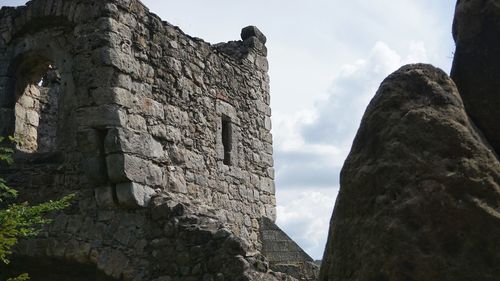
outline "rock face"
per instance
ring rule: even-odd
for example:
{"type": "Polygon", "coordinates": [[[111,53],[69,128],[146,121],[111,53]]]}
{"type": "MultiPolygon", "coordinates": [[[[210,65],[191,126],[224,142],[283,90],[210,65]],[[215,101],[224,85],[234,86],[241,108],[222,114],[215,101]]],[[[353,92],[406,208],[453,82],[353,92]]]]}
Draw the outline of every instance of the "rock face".
{"type": "Polygon", "coordinates": [[[500,178],[500,163],[485,141],[470,121],[454,83],[444,72],[429,65],[409,65],[402,68],[388,77],[382,84],[366,111],[352,148],[341,173],[341,186],[335,208],[319,280],[328,281],[392,281],[409,280],[420,281],[449,280],[458,281],[472,280],[495,281],[500,275],[500,178]]]}
{"type": "Polygon", "coordinates": [[[455,17],[453,25],[453,34],[456,44],[456,50],[451,75],[456,84],[464,103],[468,114],[485,136],[498,155],[500,154],[500,66],[500,38],[497,34],[500,34],[500,6],[497,0],[474,0],[466,1],[462,0],[457,2],[455,17]]]}
{"type": "MultiPolygon", "coordinates": [[[[152,13],[138,0],[34,0],[21,7],[1,7],[0,12],[0,135],[16,135],[24,141],[16,146],[15,166],[0,169],[0,176],[8,179],[9,184],[19,189],[22,199],[33,203],[57,198],[68,193],[78,194],[74,206],[54,217],[54,223],[46,228],[41,236],[20,242],[14,258],[22,261],[26,272],[36,260],[59,261],[48,267],[34,266],[46,280],[59,280],[51,274],[57,263],[66,264],[64,272],[96,272],[114,280],[273,280],[284,277],[269,270],[268,262],[262,254],[261,219],[275,220],[276,214],[270,99],[266,38],[255,26],[242,29],[241,40],[213,45],[188,35],[152,13]]],[[[0,279],[5,279],[5,269],[1,268],[0,279]]]]}

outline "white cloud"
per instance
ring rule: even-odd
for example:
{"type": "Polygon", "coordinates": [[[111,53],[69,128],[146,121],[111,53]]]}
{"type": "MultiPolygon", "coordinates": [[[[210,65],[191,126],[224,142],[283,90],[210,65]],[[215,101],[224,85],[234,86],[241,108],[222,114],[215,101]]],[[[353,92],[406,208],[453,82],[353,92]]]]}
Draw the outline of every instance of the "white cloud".
{"type": "Polygon", "coordinates": [[[320,258],[326,241],[329,222],[338,189],[340,169],[347,155],[365,109],[384,78],[404,64],[425,61],[427,60],[426,49],[422,42],[409,43],[407,54],[403,57],[383,42],[377,42],[366,58],[344,66],[333,82],[326,99],[318,102],[314,108],[291,115],[278,115],[275,119],[275,153],[278,206],[277,210],[278,218],[277,223],[311,255],[315,258],[320,258]]]}
{"type": "Polygon", "coordinates": [[[277,224],[287,230],[287,234],[299,244],[308,253],[315,259],[321,259],[324,251],[324,247],[328,232],[328,227],[329,223],[333,208],[332,202],[336,199],[338,188],[333,188],[328,190],[307,192],[298,190],[281,194],[278,193],[280,199],[278,202],[277,210],[279,214],[277,220],[277,224]]]}
{"type": "MultiPolygon", "coordinates": [[[[278,224],[316,258],[321,257],[338,184],[338,174],[349,149],[364,109],[385,76],[403,64],[411,62],[430,62],[446,70],[450,68],[453,45],[451,38],[451,25],[454,5],[450,1],[420,0],[336,1],[328,0],[306,1],[297,0],[285,1],[272,0],[236,1],[229,0],[211,1],[195,0],[175,1],[142,0],[146,5],[165,20],[179,26],[187,33],[213,43],[238,39],[241,28],[247,25],[257,25],[268,37],[273,118],[277,180],[278,224]]],[[[2,0],[0,5],[18,5],[27,1],[21,0],[2,0]]]]}
{"type": "Polygon", "coordinates": [[[408,54],[404,59],[384,42],[377,42],[366,59],[356,61],[356,63],[344,66],[338,77],[336,77],[330,90],[328,98],[322,101],[317,104],[316,112],[317,119],[310,123],[302,126],[302,135],[307,142],[328,144],[338,146],[342,150],[348,149],[354,136],[363,113],[369,101],[373,96],[382,80],[389,74],[404,64],[418,62],[427,61],[426,51],[423,43],[419,42],[412,42],[408,48],[408,54]]]}

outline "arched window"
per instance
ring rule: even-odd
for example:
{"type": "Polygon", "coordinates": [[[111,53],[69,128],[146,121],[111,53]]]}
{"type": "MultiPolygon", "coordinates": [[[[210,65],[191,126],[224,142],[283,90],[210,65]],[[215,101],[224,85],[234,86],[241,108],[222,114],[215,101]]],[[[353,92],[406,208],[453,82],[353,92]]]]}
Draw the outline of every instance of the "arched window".
{"type": "Polygon", "coordinates": [[[61,78],[57,66],[56,67],[50,59],[32,55],[24,58],[17,66],[13,78],[15,94],[14,117],[15,118],[14,135],[18,141],[17,148],[21,151],[29,153],[38,152],[51,152],[56,151],[59,104],[59,98],[61,94],[61,78]]]}

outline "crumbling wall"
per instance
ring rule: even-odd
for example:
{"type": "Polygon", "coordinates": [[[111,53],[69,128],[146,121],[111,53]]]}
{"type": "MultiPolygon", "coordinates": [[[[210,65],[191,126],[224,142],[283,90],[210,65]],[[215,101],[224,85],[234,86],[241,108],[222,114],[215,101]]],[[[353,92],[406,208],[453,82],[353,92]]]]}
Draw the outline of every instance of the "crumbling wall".
{"type": "Polygon", "coordinates": [[[267,218],[262,218],[260,222],[260,227],[262,243],[262,254],[265,255],[269,263],[269,267],[274,271],[283,272],[300,280],[316,280],[319,273],[319,266],[315,264],[313,259],[302,249],[282,230],[272,221],[267,218]]]}
{"type": "Polygon", "coordinates": [[[274,179],[271,130],[265,36],[252,26],[242,30],[242,40],[213,45],[191,37],[152,14],[139,1],[43,0],[32,0],[26,6],[0,9],[0,134],[8,135],[27,131],[19,128],[29,127],[37,132],[19,134],[21,138],[33,137],[29,146],[18,145],[14,166],[0,167],[0,175],[20,191],[20,199],[35,203],[75,193],[77,198],[72,207],[54,216],[54,222],[37,237],[21,241],[15,251],[15,258],[54,259],[84,265],[117,280],[289,280],[293,278],[271,272],[265,257],[260,254],[262,246],[259,220],[263,217],[275,220],[274,179]],[[57,91],[56,113],[50,110],[49,118],[43,118],[43,106],[30,106],[30,100],[51,101],[50,91],[57,91]],[[40,135],[49,136],[50,149],[39,149],[40,135]],[[57,70],[56,79],[39,79],[50,74],[50,70],[57,70]],[[52,129],[50,134],[43,133],[43,127],[52,129]]]}
{"type": "MultiPolygon", "coordinates": [[[[128,5],[116,5],[117,12],[109,18],[106,27],[110,46],[94,50],[94,55],[119,74],[119,78],[112,88],[100,87],[90,90],[99,106],[85,109],[85,116],[96,115],[95,111],[107,111],[109,107],[114,108],[119,116],[119,127],[110,129],[104,126],[104,155],[108,171],[107,178],[98,178],[95,184],[103,184],[103,198],[112,198],[107,193],[113,192],[110,186],[116,185],[118,204],[130,207],[147,204],[147,199],[142,199],[143,193],[147,197],[155,194],[167,194],[182,202],[196,201],[200,204],[218,209],[217,218],[228,223],[236,234],[258,245],[258,219],[263,216],[275,219],[275,211],[272,148],[272,138],[270,131],[269,86],[268,82],[265,38],[258,30],[252,29],[244,41],[212,46],[199,39],[189,37],[176,28],[162,21],[139,4],[133,2],[128,5]],[[225,148],[223,139],[224,122],[230,132],[225,148]],[[121,191],[134,189],[139,191],[141,199],[121,191]],[[149,167],[141,171],[138,167],[149,167]]],[[[95,146],[94,151],[98,152],[99,141],[95,135],[96,120],[89,118],[83,125],[90,129],[88,139],[98,140],[82,143],[86,147],[95,146]]],[[[95,153],[90,151],[90,158],[95,157],[95,153]]],[[[105,205],[115,204],[109,200],[105,205]]]]}
{"type": "Polygon", "coordinates": [[[94,266],[68,262],[64,260],[60,259],[47,258],[45,259],[24,257],[11,260],[12,266],[6,269],[2,268],[0,272],[0,280],[6,280],[9,278],[25,273],[28,268],[30,280],[39,281],[86,281],[90,280],[101,281],[113,281],[113,278],[111,278],[100,271],[94,266]]]}

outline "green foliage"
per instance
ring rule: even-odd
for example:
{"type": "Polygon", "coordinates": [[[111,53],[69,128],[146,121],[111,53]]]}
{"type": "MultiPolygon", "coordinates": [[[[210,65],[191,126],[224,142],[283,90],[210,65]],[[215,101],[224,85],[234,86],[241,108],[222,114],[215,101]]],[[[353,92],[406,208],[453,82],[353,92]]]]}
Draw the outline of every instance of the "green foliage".
{"type": "MultiPolygon", "coordinates": [[[[6,163],[10,165],[13,161],[11,155],[13,151],[10,147],[2,146],[6,142],[5,138],[0,136],[0,162],[2,162],[6,163]]],[[[4,179],[0,178],[0,203],[1,203],[5,200],[10,198],[14,198],[17,196],[17,192],[15,190],[8,187],[4,179]]],[[[9,137],[9,141],[13,141],[13,139],[9,137]]]]}
{"type": "Polygon", "coordinates": [[[17,243],[18,238],[32,236],[37,234],[41,225],[49,223],[49,219],[45,218],[46,214],[50,212],[68,207],[73,196],[67,196],[60,200],[54,201],[49,201],[35,206],[31,206],[26,202],[18,204],[11,204],[6,209],[0,210],[0,260],[5,263],[9,263],[7,256],[11,253],[10,248],[17,243]]]}
{"type": "Polygon", "coordinates": [[[26,273],[24,273],[18,276],[19,277],[11,278],[7,279],[7,281],[26,281],[30,279],[29,275],[26,273]]]}
{"type": "MultiPolygon", "coordinates": [[[[6,181],[0,177],[0,262],[9,264],[8,255],[12,254],[11,249],[17,242],[19,238],[27,237],[37,235],[42,225],[49,223],[52,221],[45,216],[52,211],[61,210],[69,206],[74,195],[67,196],[59,200],[46,202],[32,206],[27,202],[7,204],[17,197],[17,191],[7,186],[6,181]]],[[[8,164],[12,164],[12,149],[1,145],[5,143],[5,138],[0,137],[0,162],[4,162],[8,164]]],[[[29,279],[28,274],[23,274],[15,278],[8,279],[7,281],[24,281],[29,279]]],[[[8,141],[14,141],[10,137],[8,141]]]]}
{"type": "Polygon", "coordinates": [[[4,162],[8,164],[12,164],[12,160],[13,162],[11,155],[13,153],[13,149],[7,146],[1,144],[5,144],[7,141],[13,143],[11,142],[15,142],[15,139],[11,137],[7,138],[0,136],[0,162],[4,162]]]}

